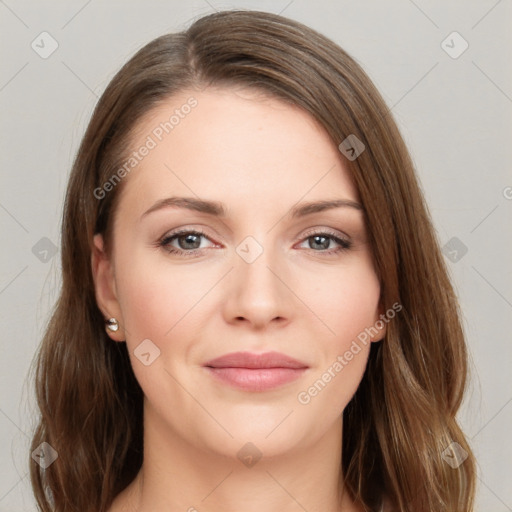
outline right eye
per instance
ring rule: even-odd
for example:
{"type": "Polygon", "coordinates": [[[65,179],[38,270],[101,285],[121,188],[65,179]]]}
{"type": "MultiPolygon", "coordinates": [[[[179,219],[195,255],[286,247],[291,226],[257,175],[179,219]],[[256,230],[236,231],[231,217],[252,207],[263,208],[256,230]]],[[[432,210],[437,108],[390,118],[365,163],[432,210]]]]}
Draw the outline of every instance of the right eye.
{"type": "Polygon", "coordinates": [[[197,256],[199,252],[206,247],[201,247],[201,238],[209,239],[201,230],[181,229],[181,230],[167,234],[158,242],[158,245],[168,252],[172,254],[191,256],[197,256]]]}

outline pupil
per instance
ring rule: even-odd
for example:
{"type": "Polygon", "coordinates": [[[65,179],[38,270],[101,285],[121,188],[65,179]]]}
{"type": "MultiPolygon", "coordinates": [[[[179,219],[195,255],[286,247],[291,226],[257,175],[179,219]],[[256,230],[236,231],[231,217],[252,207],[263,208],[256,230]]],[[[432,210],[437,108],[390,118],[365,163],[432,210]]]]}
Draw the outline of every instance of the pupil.
{"type": "MultiPolygon", "coordinates": [[[[316,235],[312,237],[314,241],[313,244],[317,244],[318,239],[319,240],[323,240],[323,242],[320,242],[317,246],[316,248],[319,248],[317,247],[324,249],[328,249],[330,240],[328,237],[317,235],[316,235]]],[[[316,247],[311,247],[314,248],[316,247]]]]}
{"type": "Polygon", "coordinates": [[[179,244],[181,248],[186,249],[194,249],[199,248],[200,244],[200,239],[199,235],[192,234],[188,234],[181,237],[179,237],[179,244]],[[185,242],[183,245],[181,242],[184,238],[185,242]],[[186,244],[190,244],[194,245],[192,247],[186,244]]]}

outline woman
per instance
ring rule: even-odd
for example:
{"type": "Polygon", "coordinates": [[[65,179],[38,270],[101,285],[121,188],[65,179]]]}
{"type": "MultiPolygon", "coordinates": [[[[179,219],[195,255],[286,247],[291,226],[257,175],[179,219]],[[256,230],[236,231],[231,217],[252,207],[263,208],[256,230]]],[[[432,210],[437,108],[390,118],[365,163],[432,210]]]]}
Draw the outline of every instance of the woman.
{"type": "Polygon", "coordinates": [[[382,97],[359,66],[333,42],[299,23],[269,13],[230,11],[199,18],[186,32],[159,37],[140,50],[116,75],[99,101],[83,139],[71,173],[64,210],[62,238],[63,287],[39,354],[36,381],[41,420],[31,447],[48,462],[30,465],[33,487],[41,510],[72,511],[255,510],[410,511],[472,511],[475,475],[473,455],[455,419],[466,383],[466,352],[457,304],[407,150],[382,97]]]}

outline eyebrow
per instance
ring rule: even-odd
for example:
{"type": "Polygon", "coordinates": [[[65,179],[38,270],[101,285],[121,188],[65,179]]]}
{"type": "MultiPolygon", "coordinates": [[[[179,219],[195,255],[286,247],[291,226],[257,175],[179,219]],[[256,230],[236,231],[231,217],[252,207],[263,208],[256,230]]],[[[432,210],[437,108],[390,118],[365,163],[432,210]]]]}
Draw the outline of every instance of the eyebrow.
{"type": "MultiPolygon", "coordinates": [[[[221,202],[188,197],[169,197],[157,201],[157,202],[142,214],[141,219],[153,212],[160,210],[167,207],[174,207],[187,209],[219,217],[227,217],[226,210],[221,202]]],[[[292,218],[300,218],[307,215],[336,208],[347,207],[362,211],[363,207],[358,202],[346,199],[337,199],[333,200],[323,200],[304,203],[294,206],[288,215],[292,218]]]]}

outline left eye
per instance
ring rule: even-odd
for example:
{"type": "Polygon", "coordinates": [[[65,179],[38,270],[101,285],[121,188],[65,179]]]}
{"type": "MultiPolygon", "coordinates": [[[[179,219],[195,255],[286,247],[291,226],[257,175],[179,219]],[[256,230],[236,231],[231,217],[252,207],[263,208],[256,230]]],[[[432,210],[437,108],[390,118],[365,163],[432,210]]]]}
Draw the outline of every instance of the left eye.
{"type": "Polygon", "coordinates": [[[305,247],[315,251],[316,252],[323,252],[328,253],[337,252],[351,248],[351,243],[347,240],[341,238],[331,233],[315,233],[307,236],[301,244],[309,243],[309,247],[305,247]],[[338,248],[330,249],[331,242],[333,242],[339,246],[338,248]],[[322,249],[319,251],[315,249],[322,249]]]}

